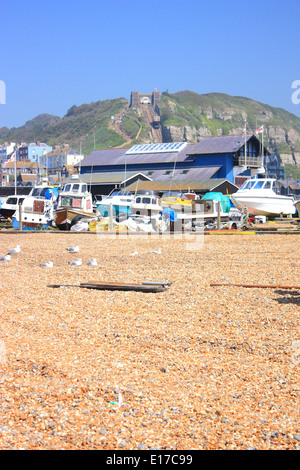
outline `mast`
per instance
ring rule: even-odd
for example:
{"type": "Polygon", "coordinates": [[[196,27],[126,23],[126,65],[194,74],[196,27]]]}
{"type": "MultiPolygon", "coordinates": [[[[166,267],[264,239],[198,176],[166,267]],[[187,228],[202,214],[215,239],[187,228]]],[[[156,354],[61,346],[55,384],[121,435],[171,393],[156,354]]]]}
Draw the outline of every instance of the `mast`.
{"type": "Polygon", "coordinates": [[[17,166],[16,162],[17,154],[16,152],[12,155],[14,155],[14,181],[15,191],[15,195],[17,195],[17,166]]]}
{"type": "Polygon", "coordinates": [[[262,126],[262,167],[264,167],[264,129],[262,126]]]}
{"type": "Polygon", "coordinates": [[[245,139],[245,145],[244,143],[245,149],[245,166],[247,166],[247,148],[246,133],[247,135],[246,128],[246,122],[247,122],[245,118],[245,123],[243,133],[244,131],[245,139]]]}

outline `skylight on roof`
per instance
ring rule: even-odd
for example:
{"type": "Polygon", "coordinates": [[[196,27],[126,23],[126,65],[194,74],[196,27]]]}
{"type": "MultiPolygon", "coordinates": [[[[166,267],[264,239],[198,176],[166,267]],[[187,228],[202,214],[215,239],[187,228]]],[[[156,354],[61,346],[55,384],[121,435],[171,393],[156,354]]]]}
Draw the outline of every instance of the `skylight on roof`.
{"type": "Polygon", "coordinates": [[[186,144],[186,142],[170,142],[172,143],[168,143],[146,144],[138,144],[129,149],[126,153],[127,154],[132,154],[153,153],[179,152],[186,144]]]}

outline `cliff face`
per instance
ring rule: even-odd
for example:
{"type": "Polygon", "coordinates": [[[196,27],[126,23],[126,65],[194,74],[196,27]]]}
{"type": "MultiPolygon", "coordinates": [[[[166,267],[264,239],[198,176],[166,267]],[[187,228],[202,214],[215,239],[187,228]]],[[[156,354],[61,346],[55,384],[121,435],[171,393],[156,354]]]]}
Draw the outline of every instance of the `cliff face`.
{"type": "Polygon", "coordinates": [[[221,135],[233,135],[242,134],[245,120],[247,120],[247,133],[255,133],[256,129],[262,125],[264,126],[264,146],[271,151],[277,151],[283,164],[291,164],[300,167],[300,118],[282,109],[272,107],[246,98],[217,94],[200,95],[190,92],[180,92],[173,95],[163,94],[160,105],[162,133],[164,142],[173,141],[186,141],[190,143],[200,141],[203,137],[221,135]]]}

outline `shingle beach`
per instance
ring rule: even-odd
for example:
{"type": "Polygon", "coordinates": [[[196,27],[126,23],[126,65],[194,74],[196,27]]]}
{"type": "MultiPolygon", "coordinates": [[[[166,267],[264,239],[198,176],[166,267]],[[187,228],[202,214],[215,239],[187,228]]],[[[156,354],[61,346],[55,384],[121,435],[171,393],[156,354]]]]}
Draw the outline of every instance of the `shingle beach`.
{"type": "Polygon", "coordinates": [[[7,262],[1,262],[0,411],[0,449],[5,450],[78,450],[191,450],[247,450],[300,450],[300,288],[300,235],[239,233],[201,236],[188,246],[186,241],[175,237],[163,238],[102,236],[82,233],[4,233],[0,234],[0,256],[19,244],[22,249],[7,262]],[[82,282],[97,281],[140,282],[149,280],[172,282],[164,292],[151,293],[86,289],[77,287],[82,282]],[[255,285],[271,285],[275,288],[226,286],[211,286],[212,283],[255,285]],[[68,253],[67,247],[79,245],[79,253],[68,253]],[[82,266],[73,267],[68,262],[82,258],[82,266]],[[98,266],[86,265],[94,257],[98,260],[98,266]],[[40,267],[49,260],[53,262],[53,268],[40,267]],[[49,284],[71,285],[54,289],[49,284]],[[152,253],[160,248],[162,253],[152,253]]]}

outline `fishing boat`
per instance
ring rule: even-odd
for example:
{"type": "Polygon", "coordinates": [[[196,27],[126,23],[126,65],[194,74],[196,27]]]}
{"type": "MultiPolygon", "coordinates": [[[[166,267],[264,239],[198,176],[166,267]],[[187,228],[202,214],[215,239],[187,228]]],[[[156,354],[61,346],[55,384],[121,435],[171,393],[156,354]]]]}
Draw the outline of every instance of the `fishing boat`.
{"type": "Polygon", "coordinates": [[[250,216],[264,215],[270,218],[274,218],[280,216],[287,216],[292,217],[296,212],[295,202],[293,196],[281,195],[279,185],[277,180],[273,178],[268,178],[264,177],[264,170],[261,170],[258,174],[246,181],[236,193],[234,193],[234,198],[248,208],[250,216]]]}
{"type": "Polygon", "coordinates": [[[154,194],[150,194],[144,193],[146,194],[136,194],[134,197],[132,202],[130,206],[130,216],[137,216],[142,215],[149,216],[156,215],[162,212],[163,208],[160,204],[159,198],[154,194]]]}
{"type": "Polygon", "coordinates": [[[19,204],[22,204],[26,196],[24,195],[13,195],[5,198],[3,202],[1,204],[0,212],[1,216],[2,216],[7,219],[11,219],[15,212],[19,210],[19,204]]]}
{"type": "MultiPolygon", "coordinates": [[[[22,230],[27,230],[46,229],[52,225],[53,219],[53,210],[54,212],[53,203],[51,200],[44,197],[26,196],[21,207],[21,220],[22,230]]],[[[19,210],[16,210],[12,218],[12,227],[15,229],[20,229],[20,214],[19,210]]]]}
{"type": "Polygon", "coordinates": [[[174,191],[170,191],[168,192],[163,194],[160,200],[160,204],[164,210],[164,208],[167,208],[171,209],[177,212],[192,212],[192,201],[183,193],[174,191]]]}
{"type": "MultiPolygon", "coordinates": [[[[43,198],[47,197],[47,190],[53,190],[54,193],[57,189],[52,186],[45,184],[40,184],[42,185],[37,185],[32,188],[29,193],[25,194],[18,194],[8,196],[2,201],[0,211],[0,215],[8,219],[12,219],[16,211],[19,211],[19,204],[21,204],[30,197],[39,198],[43,198]]],[[[33,201],[30,201],[31,206],[33,201]]]]}
{"type": "Polygon", "coordinates": [[[84,183],[79,180],[78,175],[73,175],[70,182],[64,185],[58,199],[56,208],[54,211],[54,224],[61,230],[70,230],[71,227],[83,219],[90,221],[97,217],[97,213],[94,208],[92,199],[92,195],[88,190],[87,184],[84,183]]]}
{"type": "Polygon", "coordinates": [[[130,207],[134,197],[134,195],[128,191],[122,190],[112,190],[114,191],[100,201],[96,201],[96,205],[99,212],[102,216],[106,217],[110,215],[110,210],[112,205],[113,215],[115,217],[122,215],[130,215],[130,207]]]}

